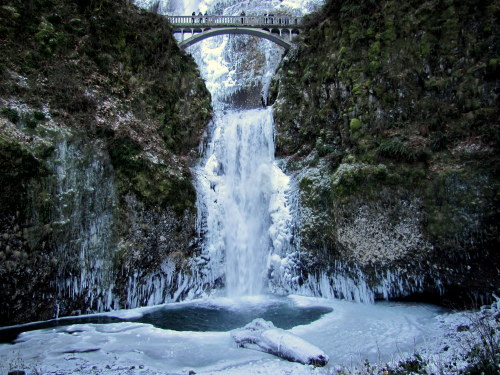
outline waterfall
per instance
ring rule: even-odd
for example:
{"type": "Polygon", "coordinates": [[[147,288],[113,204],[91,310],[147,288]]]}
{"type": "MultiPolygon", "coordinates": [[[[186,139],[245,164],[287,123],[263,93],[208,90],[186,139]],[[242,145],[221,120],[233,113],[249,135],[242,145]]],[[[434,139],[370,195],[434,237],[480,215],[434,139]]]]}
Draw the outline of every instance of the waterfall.
{"type": "Polygon", "coordinates": [[[64,140],[56,145],[54,160],[49,163],[55,171],[54,192],[56,199],[52,214],[53,220],[53,237],[56,244],[55,252],[59,263],[58,274],[55,282],[58,298],[62,301],[67,298],[72,299],[83,298],[88,311],[96,311],[109,310],[118,306],[118,302],[112,293],[114,285],[112,270],[113,252],[107,251],[111,246],[112,238],[113,207],[116,201],[116,195],[114,183],[109,177],[110,172],[99,153],[92,154],[85,149],[85,145],[73,145],[64,140]],[[87,202],[85,206],[80,203],[87,202]]]}
{"type": "MultiPolygon", "coordinates": [[[[187,50],[195,59],[212,97],[215,115],[200,149],[202,156],[200,163],[193,169],[196,180],[198,219],[198,231],[201,242],[201,255],[191,260],[192,276],[199,289],[206,290],[224,284],[227,296],[255,295],[267,291],[285,293],[292,290],[287,284],[295,285],[300,278],[299,269],[294,261],[300,257],[291,242],[298,240],[293,235],[298,203],[293,181],[281,171],[274,157],[274,126],[271,108],[260,108],[262,98],[266,98],[270,82],[284,51],[270,41],[243,35],[233,36],[225,35],[210,38],[194,45],[187,50]]],[[[239,14],[243,9],[249,14],[264,14],[268,12],[293,14],[300,15],[309,11],[322,0],[270,0],[244,3],[234,0],[162,0],[160,10],[170,14],[189,14],[193,11],[207,12],[211,14],[239,14]]],[[[151,0],[136,0],[137,4],[147,8],[155,2],[151,0]]]]}
{"type": "MultiPolygon", "coordinates": [[[[272,108],[256,109],[262,100],[254,87],[260,87],[260,95],[265,96],[273,73],[279,63],[283,50],[268,41],[245,36],[219,36],[204,41],[188,49],[196,61],[212,95],[215,112],[214,120],[209,128],[201,162],[194,170],[197,181],[198,230],[202,241],[202,255],[196,260],[208,282],[218,279],[224,280],[226,294],[231,297],[260,294],[267,289],[272,271],[272,260],[283,256],[289,248],[292,237],[292,216],[289,202],[290,180],[279,168],[274,158],[274,129],[272,108]],[[252,94],[242,97],[257,96],[248,103],[237,102],[238,94],[246,90],[252,94]]],[[[199,8],[213,14],[217,8],[225,14],[240,14],[241,2],[206,2],[199,3],[199,8]]],[[[244,6],[249,11],[250,6],[260,13],[280,4],[277,0],[244,6]]]]}
{"type": "Polygon", "coordinates": [[[225,261],[226,289],[229,296],[251,295],[261,293],[264,287],[272,252],[280,253],[290,240],[290,212],[287,205],[287,196],[289,179],[277,166],[274,160],[274,146],[272,112],[270,108],[226,112],[216,119],[213,139],[207,150],[205,159],[197,170],[201,200],[200,215],[206,217],[205,246],[213,253],[221,255],[225,261]]]}
{"type": "MultiPolygon", "coordinates": [[[[376,298],[407,294],[418,289],[423,283],[420,275],[407,275],[403,270],[392,273],[375,270],[376,283],[361,270],[337,258],[321,265],[316,263],[314,249],[308,249],[301,245],[300,228],[311,220],[309,208],[300,204],[301,190],[298,186],[305,176],[321,184],[330,184],[330,177],[313,166],[286,176],[278,167],[283,161],[274,160],[273,120],[271,108],[257,109],[267,98],[271,80],[283,55],[283,50],[269,41],[244,35],[222,35],[206,39],[188,48],[188,53],[193,56],[212,96],[215,114],[200,148],[203,160],[192,170],[196,180],[198,220],[197,227],[201,246],[199,255],[191,260],[190,273],[181,276],[177,294],[193,298],[205,295],[224,285],[228,296],[252,295],[267,291],[278,294],[297,294],[339,298],[361,302],[373,302],[376,298]]],[[[238,15],[243,10],[249,15],[266,13],[304,15],[318,8],[324,0],[265,0],[250,2],[231,0],[160,0],[160,11],[173,15],[189,15],[193,11],[211,14],[238,15]]],[[[149,9],[155,0],[135,0],[136,4],[149,9]]],[[[150,294],[154,288],[149,286],[143,293],[150,294]]],[[[160,279],[162,287],[172,281],[160,279]]]]}

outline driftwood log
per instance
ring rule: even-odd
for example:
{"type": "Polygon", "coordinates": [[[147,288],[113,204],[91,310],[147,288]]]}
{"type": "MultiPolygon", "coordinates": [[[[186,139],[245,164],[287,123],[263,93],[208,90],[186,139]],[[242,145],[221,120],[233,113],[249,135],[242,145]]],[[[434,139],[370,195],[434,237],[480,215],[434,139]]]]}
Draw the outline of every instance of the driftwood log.
{"type": "Polygon", "coordinates": [[[241,329],[232,331],[231,336],[239,347],[252,348],[258,347],[262,351],[275,355],[290,361],[317,366],[325,366],[328,362],[329,358],[323,351],[314,345],[287,331],[276,327],[271,323],[260,318],[254,320],[241,329]]]}

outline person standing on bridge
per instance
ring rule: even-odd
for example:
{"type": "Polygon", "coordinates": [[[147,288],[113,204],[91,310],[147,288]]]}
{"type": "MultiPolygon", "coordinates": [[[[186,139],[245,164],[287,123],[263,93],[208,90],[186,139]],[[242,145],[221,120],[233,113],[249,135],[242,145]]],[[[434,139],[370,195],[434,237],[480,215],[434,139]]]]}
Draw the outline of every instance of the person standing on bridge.
{"type": "Polygon", "coordinates": [[[246,14],[244,10],[242,10],[241,15],[241,23],[244,24],[244,19],[246,14]]]}
{"type": "Polygon", "coordinates": [[[192,23],[195,23],[195,18],[196,14],[193,10],[192,15],[192,23]]]}
{"type": "Polygon", "coordinates": [[[201,11],[200,10],[198,14],[199,18],[199,22],[200,24],[203,23],[203,15],[201,11]]]}

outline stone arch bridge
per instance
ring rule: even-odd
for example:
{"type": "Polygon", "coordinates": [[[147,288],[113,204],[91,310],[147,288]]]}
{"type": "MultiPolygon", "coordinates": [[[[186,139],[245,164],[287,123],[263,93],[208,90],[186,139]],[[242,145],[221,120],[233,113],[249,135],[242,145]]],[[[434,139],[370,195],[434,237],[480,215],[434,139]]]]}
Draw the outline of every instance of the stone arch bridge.
{"type": "Polygon", "coordinates": [[[294,36],[300,34],[303,26],[302,17],[298,17],[285,15],[274,16],[270,15],[266,16],[219,16],[198,15],[194,16],[166,16],[173,28],[173,32],[182,34],[180,46],[186,48],[200,41],[213,36],[228,34],[244,34],[251,35],[267,39],[277,44],[286,49],[289,49],[294,36]],[[186,34],[191,35],[185,40],[186,34]]]}

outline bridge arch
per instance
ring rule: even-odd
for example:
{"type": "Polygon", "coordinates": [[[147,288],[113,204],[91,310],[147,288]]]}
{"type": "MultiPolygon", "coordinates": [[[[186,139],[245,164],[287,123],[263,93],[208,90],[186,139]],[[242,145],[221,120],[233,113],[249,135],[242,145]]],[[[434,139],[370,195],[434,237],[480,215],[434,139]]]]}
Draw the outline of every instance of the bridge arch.
{"type": "Polygon", "coordinates": [[[186,48],[195,44],[203,40],[214,36],[230,34],[243,34],[250,35],[266,39],[271,41],[279,45],[287,50],[291,47],[291,44],[280,37],[280,35],[272,32],[260,29],[240,27],[227,27],[223,28],[219,28],[206,30],[200,33],[196,34],[181,42],[179,44],[181,47],[186,48]]]}

